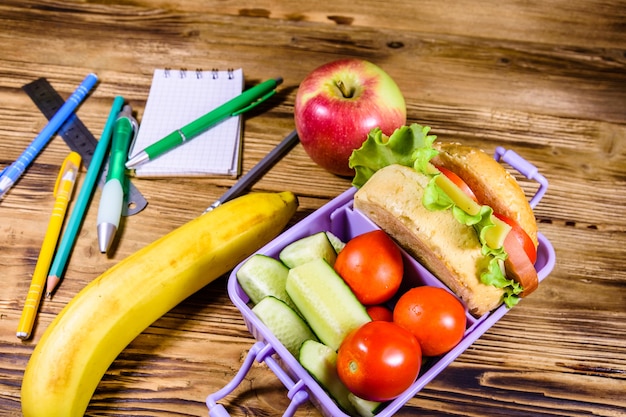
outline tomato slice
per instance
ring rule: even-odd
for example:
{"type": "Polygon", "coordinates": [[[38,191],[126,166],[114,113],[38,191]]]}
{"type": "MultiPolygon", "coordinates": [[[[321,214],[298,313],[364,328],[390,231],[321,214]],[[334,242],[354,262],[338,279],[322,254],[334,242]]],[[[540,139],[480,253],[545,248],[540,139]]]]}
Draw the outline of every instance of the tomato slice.
{"type": "Polygon", "coordinates": [[[509,233],[505,239],[504,248],[508,255],[505,261],[505,265],[507,276],[513,279],[523,287],[523,291],[520,297],[525,297],[534,291],[538,286],[538,278],[536,270],[527,255],[523,247],[513,233],[509,233]]]}
{"type": "MultiPolygon", "coordinates": [[[[514,279],[521,284],[524,289],[522,296],[526,296],[536,289],[538,285],[537,273],[534,267],[537,257],[536,246],[530,237],[520,225],[514,220],[500,214],[494,213],[495,216],[506,223],[511,226],[511,230],[508,234],[505,240],[504,247],[508,255],[505,265],[508,274],[514,279]]],[[[437,169],[457,186],[466,194],[475,201],[478,202],[477,198],[469,186],[455,173],[441,166],[436,166],[437,169]]]]}
{"type": "Polygon", "coordinates": [[[455,173],[441,166],[435,166],[439,171],[449,179],[466,194],[475,201],[478,202],[477,198],[474,193],[468,185],[455,173]]]}
{"type": "Polygon", "coordinates": [[[533,241],[530,237],[520,225],[514,220],[498,213],[494,213],[494,216],[498,218],[508,224],[512,228],[509,234],[514,236],[520,244],[530,261],[534,265],[537,258],[537,251],[533,241]]]}

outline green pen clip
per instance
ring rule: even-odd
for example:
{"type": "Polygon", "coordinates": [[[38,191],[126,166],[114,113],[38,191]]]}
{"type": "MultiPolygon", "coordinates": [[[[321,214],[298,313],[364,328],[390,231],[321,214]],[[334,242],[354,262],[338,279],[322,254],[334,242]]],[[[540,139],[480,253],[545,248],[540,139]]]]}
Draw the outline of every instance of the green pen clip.
{"type": "MultiPolygon", "coordinates": [[[[132,152],[138,135],[139,125],[138,121],[131,115],[131,117],[129,118],[133,131],[131,138],[129,142],[129,146],[127,155],[128,159],[131,155],[131,151],[132,152]]],[[[125,170],[128,171],[128,169],[125,170]]]]}
{"type": "Polygon", "coordinates": [[[245,107],[235,112],[233,112],[231,116],[234,117],[243,113],[257,106],[268,99],[276,93],[276,90],[272,90],[252,103],[245,107]]]}

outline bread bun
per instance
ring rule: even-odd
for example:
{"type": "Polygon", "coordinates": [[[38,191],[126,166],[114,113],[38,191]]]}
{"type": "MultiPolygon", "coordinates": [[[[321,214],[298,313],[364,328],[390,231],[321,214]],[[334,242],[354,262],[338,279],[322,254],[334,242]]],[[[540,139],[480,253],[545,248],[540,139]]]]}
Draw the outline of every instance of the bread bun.
{"type": "Polygon", "coordinates": [[[537,248],[538,244],[536,219],[523,190],[515,179],[500,163],[496,161],[488,154],[477,148],[456,143],[435,143],[434,146],[440,153],[430,161],[435,165],[442,166],[457,174],[472,190],[480,203],[492,207],[494,211],[516,221],[526,232],[537,248]]]}
{"type": "Polygon", "coordinates": [[[377,171],[354,195],[354,206],[390,235],[408,252],[461,298],[473,315],[480,316],[499,306],[502,302],[503,290],[480,282],[479,272],[484,266],[485,259],[481,252],[481,247],[473,228],[461,224],[447,211],[429,211],[422,205],[422,197],[429,178],[411,168],[398,165],[390,165],[377,171]]]}

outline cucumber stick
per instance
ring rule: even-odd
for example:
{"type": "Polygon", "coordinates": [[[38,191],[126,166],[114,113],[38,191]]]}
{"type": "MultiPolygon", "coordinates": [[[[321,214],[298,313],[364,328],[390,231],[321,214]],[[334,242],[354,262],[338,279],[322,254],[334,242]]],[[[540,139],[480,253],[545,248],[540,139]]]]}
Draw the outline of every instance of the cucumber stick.
{"type": "Polygon", "coordinates": [[[348,395],[349,402],[353,405],[355,409],[357,414],[361,417],[374,417],[380,410],[383,404],[384,403],[374,401],[366,400],[359,397],[350,392],[348,395]]]}
{"type": "Polygon", "coordinates": [[[283,301],[292,308],[296,308],[286,291],[285,286],[289,269],[281,262],[271,257],[261,254],[255,254],[245,261],[237,272],[236,276],[239,283],[242,288],[249,297],[253,304],[258,303],[267,296],[273,296],[283,301]]]}
{"type": "Polygon", "coordinates": [[[328,235],[324,232],[319,232],[295,241],[285,247],[279,254],[279,258],[287,267],[292,268],[315,259],[320,258],[324,259],[328,264],[333,265],[336,259],[337,253],[330,241],[328,235]]]}
{"type": "Polygon", "coordinates": [[[319,340],[336,351],[347,334],[351,331],[372,320],[364,307],[357,299],[349,287],[327,262],[320,258],[318,258],[290,269],[286,283],[287,292],[319,340]]]}
{"type": "Polygon", "coordinates": [[[314,378],[320,385],[348,415],[356,415],[356,409],[349,399],[350,392],[339,378],[336,367],[337,353],[329,347],[319,342],[312,340],[307,340],[302,344],[299,355],[299,362],[314,378]]]}
{"type": "Polygon", "coordinates": [[[304,341],[311,339],[318,340],[310,328],[296,312],[284,302],[272,296],[267,296],[252,308],[252,310],[271,332],[287,349],[294,357],[298,358],[300,348],[304,341]]]}
{"type": "Polygon", "coordinates": [[[326,230],[326,234],[329,241],[335,250],[335,251],[338,255],[340,251],[345,247],[346,243],[342,241],[339,237],[335,235],[331,232],[326,230]]]}

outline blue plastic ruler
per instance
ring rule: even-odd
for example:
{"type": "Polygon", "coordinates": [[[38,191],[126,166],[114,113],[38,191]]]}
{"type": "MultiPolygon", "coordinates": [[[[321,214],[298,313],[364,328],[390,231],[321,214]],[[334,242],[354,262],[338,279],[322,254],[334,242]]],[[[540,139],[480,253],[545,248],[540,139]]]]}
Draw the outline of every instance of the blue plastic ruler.
{"type": "MultiPolygon", "coordinates": [[[[90,163],[98,141],[74,113],[62,126],[58,132],[71,150],[75,151],[81,155],[83,164],[88,167],[90,163]]],[[[53,117],[60,107],[64,104],[64,100],[45,78],[39,78],[34,81],[23,86],[22,88],[48,120],[53,117]]],[[[128,216],[138,213],[146,207],[147,203],[144,197],[133,184],[129,181],[129,188],[122,214],[128,216]]],[[[99,187],[103,186],[105,181],[108,164],[105,165],[99,181],[99,187]]]]}

